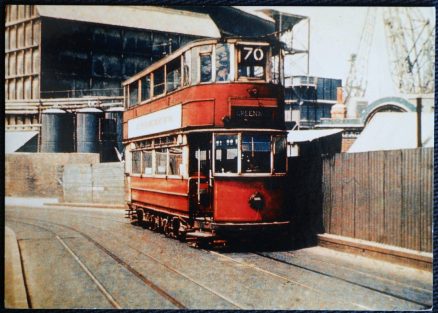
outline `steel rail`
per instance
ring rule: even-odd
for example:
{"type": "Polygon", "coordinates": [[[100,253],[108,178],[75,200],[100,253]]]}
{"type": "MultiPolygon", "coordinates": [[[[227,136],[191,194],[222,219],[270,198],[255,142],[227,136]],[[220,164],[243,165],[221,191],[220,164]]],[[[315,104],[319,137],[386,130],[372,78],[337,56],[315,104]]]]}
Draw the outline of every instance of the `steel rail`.
{"type": "Polygon", "coordinates": [[[424,303],[395,294],[388,291],[382,290],[375,288],[359,283],[330,274],[326,273],[306,267],[289,262],[270,256],[259,253],[253,253],[253,254],[266,258],[273,260],[277,262],[285,264],[302,269],[308,271],[335,279],[355,285],[363,288],[383,294],[387,296],[395,298],[416,304],[423,306],[425,310],[426,309],[432,307],[428,304],[424,303]]]}
{"type": "MultiPolygon", "coordinates": [[[[157,263],[163,266],[169,270],[183,277],[188,280],[213,294],[231,304],[237,308],[242,309],[247,309],[226,296],[221,294],[217,292],[200,282],[192,278],[178,270],[164,263],[152,256],[132,246],[127,240],[122,241],[129,247],[139,253],[151,259],[157,263]]],[[[146,279],[143,275],[138,272],[129,265],[100,244],[88,235],[79,230],[69,226],[49,221],[27,217],[23,218],[38,221],[45,223],[56,225],[69,229],[80,234],[115,259],[120,261],[122,265],[135,275],[137,276],[135,273],[146,279]]],[[[175,301],[175,305],[179,303],[180,308],[187,308],[177,300],[172,297],[175,301]]],[[[161,290],[170,297],[164,290],[157,286],[161,290]]],[[[94,224],[93,227],[97,227],[94,224]]]]}
{"type": "MultiPolygon", "coordinates": [[[[90,278],[97,286],[101,292],[114,308],[121,309],[121,307],[119,304],[105,288],[86,266],[79,258],[70,248],[56,233],[49,229],[45,227],[38,225],[17,220],[13,218],[11,219],[17,223],[33,226],[44,230],[54,235],[56,239],[60,242],[67,251],[81,267],[90,278]]],[[[27,299],[30,300],[30,294],[27,299]]],[[[26,292],[28,292],[27,289],[26,287],[26,292]]],[[[24,267],[23,270],[24,272],[24,267]]]]}
{"type": "MultiPolygon", "coordinates": [[[[96,241],[87,235],[71,227],[64,225],[48,221],[32,218],[26,217],[22,219],[25,219],[39,221],[45,223],[52,224],[67,228],[76,232],[80,234],[95,245],[105,253],[115,260],[116,262],[124,267],[138,278],[164,298],[180,309],[185,309],[186,307],[176,299],[169,294],[161,288],[148,279],[114,254],[96,241]]],[[[13,218],[11,218],[17,222],[24,224],[32,225],[46,230],[58,237],[58,235],[53,231],[45,227],[39,225],[28,223],[22,222],[13,218]]],[[[103,294],[107,297],[108,292],[103,294]]],[[[114,306],[112,302],[107,298],[113,306],[114,306]]],[[[119,306],[114,308],[121,308],[119,304],[119,306]]]]}

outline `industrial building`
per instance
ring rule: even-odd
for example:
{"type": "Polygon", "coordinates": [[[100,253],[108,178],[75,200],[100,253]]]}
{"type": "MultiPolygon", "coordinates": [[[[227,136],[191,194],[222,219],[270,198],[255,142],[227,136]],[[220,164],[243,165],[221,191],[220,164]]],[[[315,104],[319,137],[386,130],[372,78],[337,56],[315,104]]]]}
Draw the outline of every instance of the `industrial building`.
{"type": "Polygon", "coordinates": [[[274,33],[275,23],[230,7],[195,7],[105,6],[6,5],[5,20],[5,100],[6,152],[101,152],[101,161],[115,161],[121,149],[121,123],[123,100],[121,82],[188,42],[202,38],[218,38],[222,36],[260,36],[274,33]]]}
{"type": "Polygon", "coordinates": [[[285,114],[286,128],[291,129],[297,128],[304,129],[311,129],[321,122],[322,119],[331,117],[331,107],[336,104],[337,96],[337,88],[342,86],[342,80],[338,79],[304,76],[295,76],[286,78],[285,83],[285,114]]]}

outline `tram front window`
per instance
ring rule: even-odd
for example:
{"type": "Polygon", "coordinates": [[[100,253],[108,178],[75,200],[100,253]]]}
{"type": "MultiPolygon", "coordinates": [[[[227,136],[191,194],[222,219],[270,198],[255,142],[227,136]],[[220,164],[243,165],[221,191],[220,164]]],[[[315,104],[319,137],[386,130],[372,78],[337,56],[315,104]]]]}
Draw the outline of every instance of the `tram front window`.
{"type": "Polygon", "coordinates": [[[215,173],[237,173],[238,143],[238,135],[217,135],[215,138],[215,173]]]}
{"type": "Polygon", "coordinates": [[[246,135],[242,135],[242,173],[270,173],[270,136],[263,134],[248,134],[246,135]]]}
{"type": "Polygon", "coordinates": [[[287,160],[286,153],[287,141],[285,136],[275,136],[273,137],[274,149],[274,172],[277,173],[285,173],[286,171],[286,158],[287,160]]]}

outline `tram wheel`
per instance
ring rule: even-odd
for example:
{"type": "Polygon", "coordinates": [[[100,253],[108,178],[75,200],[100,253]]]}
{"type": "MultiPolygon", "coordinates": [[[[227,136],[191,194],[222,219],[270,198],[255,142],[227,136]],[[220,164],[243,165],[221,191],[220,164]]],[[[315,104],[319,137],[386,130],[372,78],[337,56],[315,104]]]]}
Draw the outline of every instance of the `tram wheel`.
{"type": "Polygon", "coordinates": [[[143,226],[143,211],[139,209],[137,210],[136,211],[137,219],[137,223],[139,226],[143,226]]]}
{"type": "Polygon", "coordinates": [[[169,219],[164,219],[163,222],[163,231],[165,235],[165,236],[170,238],[173,237],[173,231],[171,221],[170,223],[169,219]]]}

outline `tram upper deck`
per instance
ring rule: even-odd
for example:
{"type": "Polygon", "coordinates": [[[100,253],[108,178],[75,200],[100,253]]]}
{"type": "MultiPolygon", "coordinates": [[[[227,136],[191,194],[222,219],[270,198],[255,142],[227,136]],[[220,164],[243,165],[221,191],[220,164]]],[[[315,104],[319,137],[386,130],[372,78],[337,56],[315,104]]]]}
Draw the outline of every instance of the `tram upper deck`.
{"type": "Polygon", "coordinates": [[[129,141],[180,129],[197,128],[257,128],[284,129],[283,91],[281,86],[277,84],[279,75],[278,66],[278,49],[267,42],[232,39],[224,40],[202,40],[191,43],[160,60],[123,83],[125,93],[124,140],[129,141]]]}

